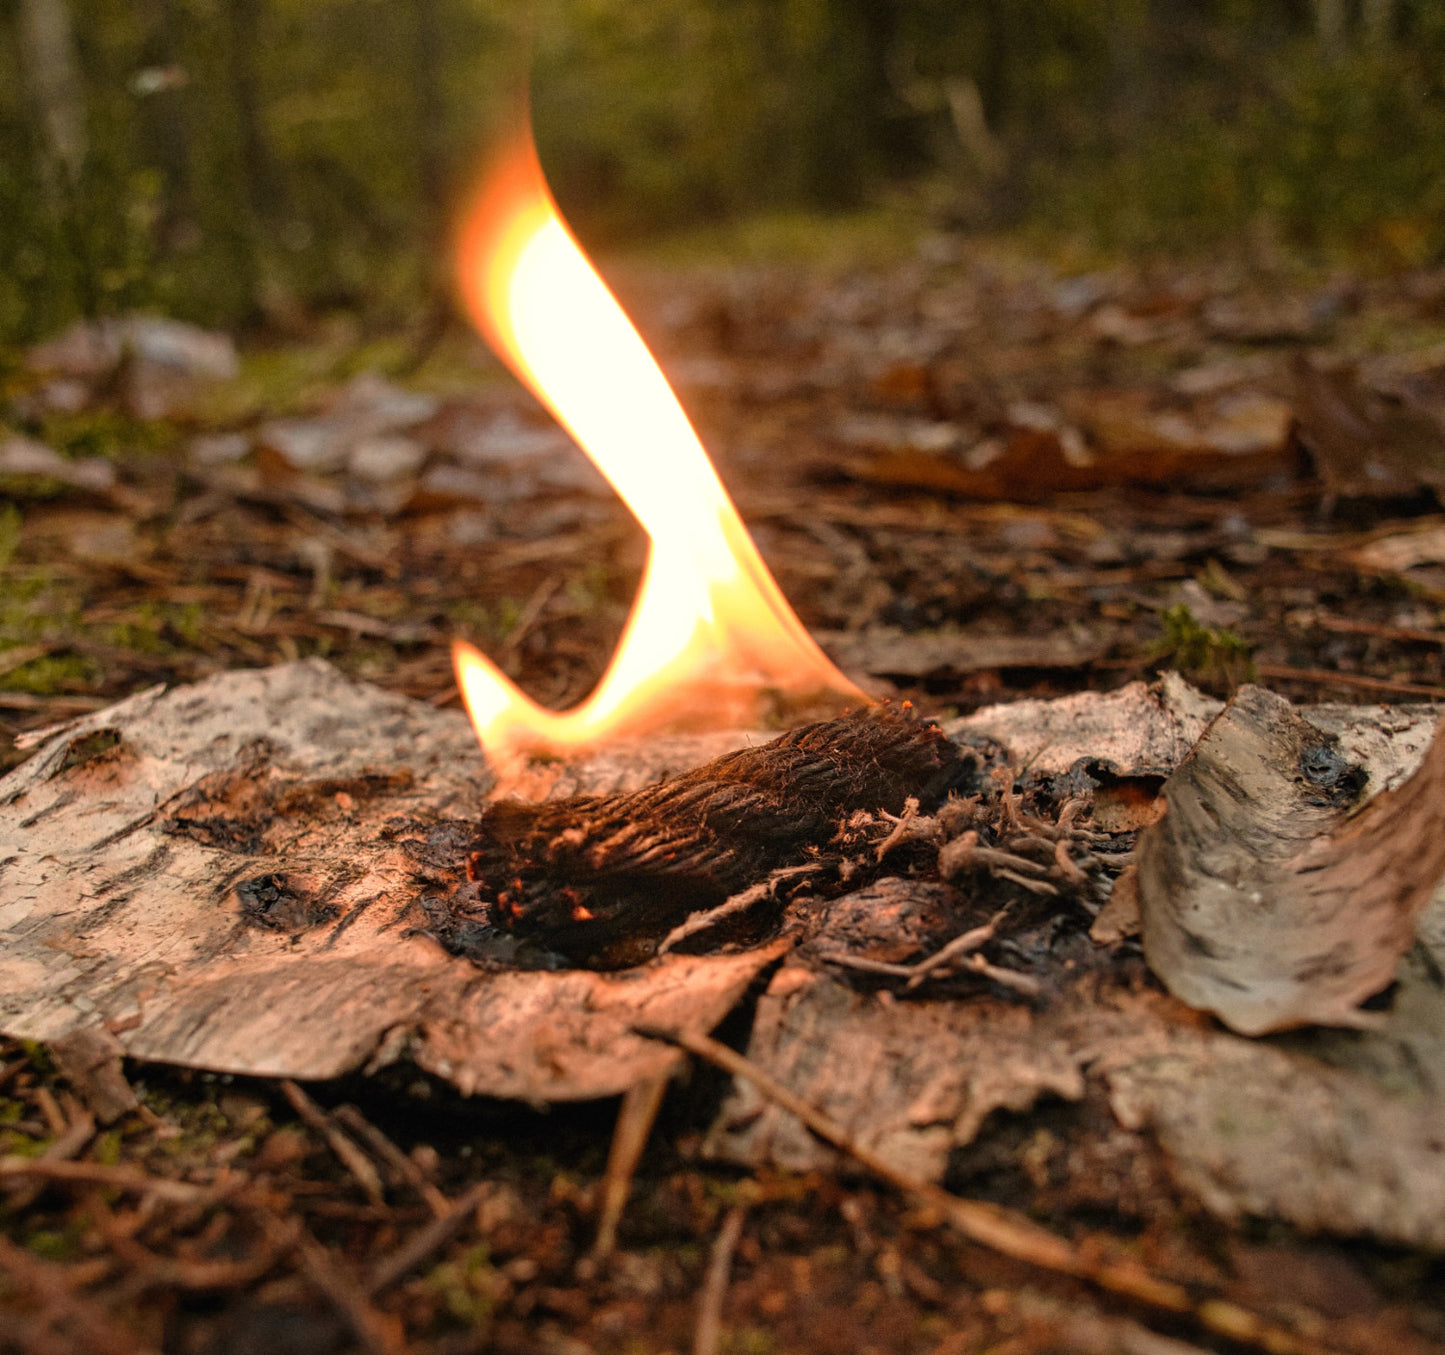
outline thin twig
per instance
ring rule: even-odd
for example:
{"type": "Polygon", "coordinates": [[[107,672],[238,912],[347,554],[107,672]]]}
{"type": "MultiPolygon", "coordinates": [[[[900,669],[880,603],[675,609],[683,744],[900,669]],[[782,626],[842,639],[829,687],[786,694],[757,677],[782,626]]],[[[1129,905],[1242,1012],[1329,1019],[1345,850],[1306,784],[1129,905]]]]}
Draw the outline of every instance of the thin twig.
{"type": "MultiPolygon", "coordinates": [[[[860,971],[906,979],[905,991],[911,991],[941,971],[951,971],[959,967],[958,962],[992,939],[1008,909],[997,912],[989,921],[960,934],[935,953],[914,964],[902,964],[875,960],[842,952],[821,952],[816,956],[821,961],[860,971]]],[[[988,964],[976,954],[961,965],[1032,996],[1037,996],[1040,987],[1032,978],[988,964]]]]}
{"type": "Polygon", "coordinates": [[[1214,1299],[1196,1302],[1183,1285],[1156,1277],[1133,1261],[1108,1261],[1037,1225],[1015,1210],[955,1196],[930,1182],[907,1174],[873,1151],[856,1143],[845,1129],[739,1053],[706,1035],[635,1025],[635,1033],[677,1046],[750,1083],[766,1098],[794,1115],[815,1134],[853,1158],[869,1171],[946,1220],[962,1237],[1037,1269],[1075,1277],[1149,1307],[1192,1318],[1205,1329],[1238,1342],[1254,1345],[1274,1355],[1330,1355],[1328,1348],[1226,1300],[1214,1299]]]}
{"type": "Polygon", "coordinates": [[[324,1138],[336,1156],[353,1176],[372,1203],[378,1205],[385,1205],[384,1187],[375,1165],[361,1150],[307,1094],[291,1079],[283,1079],[280,1083],[281,1090],[304,1123],[324,1138]]]}
{"type": "Polygon", "coordinates": [[[420,1229],[404,1243],[372,1268],[366,1288],[371,1297],[381,1293],[425,1261],[450,1240],[463,1226],[494,1187],[491,1182],[482,1182],[475,1185],[460,1197],[442,1214],[420,1229]]]}
{"type": "Polygon", "coordinates": [[[212,1261],[160,1256],[136,1240],[134,1232],[143,1222],[144,1212],[138,1210],[123,1223],[109,1208],[98,1189],[89,1193],[84,1205],[85,1213],[105,1238],[113,1257],[125,1267],[120,1282],[107,1291],[112,1306],[124,1306],[149,1290],[234,1290],[256,1282],[296,1247],[301,1225],[299,1219],[279,1220],[267,1209],[257,1211],[265,1237],[249,1256],[239,1260],[212,1261]]]}
{"type": "Polygon", "coordinates": [[[405,1346],[393,1319],[383,1316],[372,1307],[364,1290],[354,1277],[341,1268],[335,1258],[303,1229],[297,1245],[297,1255],[306,1276],[325,1295],[339,1315],[345,1319],[362,1346],[371,1355],[404,1355],[405,1346]]]}
{"type": "Polygon", "coordinates": [[[407,1154],[402,1151],[386,1134],[367,1119],[358,1108],[350,1104],[342,1104],[333,1113],[334,1117],[365,1142],[375,1157],[389,1167],[398,1181],[409,1186],[426,1204],[436,1218],[447,1216],[451,1206],[446,1197],[407,1154]]]}
{"type": "Polygon", "coordinates": [[[563,575],[555,574],[546,578],[534,591],[522,607],[511,629],[498,648],[498,659],[515,654],[531,632],[547,605],[562,587],[565,581],[563,575]]]}
{"type": "Polygon", "coordinates": [[[43,1260],[0,1236],[0,1272],[14,1285],[40,1299],[48,1311],[60,1315],[69,1327],[73,1348],[86,1350],[99,1355],[159,1355],[155,1347],[138,1341],[133,1332],[120,1329],[105,1310],[92,1300],[78,1292],[63,1268],[43,1260]]]}
{"type": "MultiPolygon", "coordinates": [[[[60,1122],[64,1127],[56,1138],[38,1156],[37,1162],[58,1163],[67,1162],[79,1156],[94,1138],[96,1127],[94,1118],[83,1111],[67,1124],[61,1115],[60,1122]]],[[[43,1190],[43,1179],[13,1188],[10,1193],[9,1205],[18,1211],[28,1208],[43,1190]]],[[[55,1123],[50,1114],[50,1106],[58,1110],[52,1096],[48,1105],[41,1103],[50,1123],[55,1123]]]]}
{"type": "MultiPolygon", "coordinates": [[[[816,957],[824,962],[859,971],[907,979],[908,983],[905,992],[913,987],[918,979],[917,966],[904,965],[870,959],[841,952],[822,952],[816,957]]],[[[969,970],[1031,998],[1037,997],[1041,990],[1040,984],[1033,977],[990,964],[980,955],[972,955],[960,967],[969,970]]]]}
{"type": "Polygon", "coordinates": [[[213,1189],[183,1182],[154,1177],[127,1166],[8,1155],[0,1158],[0,1180],[8,1178],[33,1178],[45,1181],[99,1185],[175,1203],[189,1204],[211,1199],[215,1193],[213,1189]]]}
{"type": "Polygon", "coordinates": [[[1365,675],[1310,668],[1296,668],[1284,665],[1258,664],[1255,671],[1260,678],[1299,682],[1324,687],[1348,688],[1392,694],[1424,697],[1436,701],[1445,701],[1445,688],[1415,683],[1375,678],[1365,675]]]}
{"type": "Polygon", "coordinates": [[[1007,912],[1006,908],[1000,910],[985,923],[965,931],[950,941],[938,951],[916,964],[906,986],[909,991],[918,986],[939,968],[950,965],[958,957],[973,952],[993,938],[1007,912]]]}
{"type": "Polygon", "coordinates": [[[911,835],[911,829],[918,815],[919,803],[918,798],[910,796],[906,800],[902,814],[897,817],[886,815],[894,824],[893,828],[875,847],[875,860],[881,863],[890,850],[911,835]]]}
{"type": "Polygon", "coordinates": [[[773,870],[766,879],[732,896],[717,907],[693,914],[669,932],[658,946],[657,955],[665,954],[682,941],[699,932],[708,930],[727,917],[744,912],[774,895],[777,885],[787,880],[817,873],[825,868],[822,863],[807,863],[773,870]]]}
{"type": "Polygon", "coordinates": [[[1061,891],[1055,886],[1047,881],[1030,878],[1010,868],[999,868],[994,872],[998,877],[1006,879],[1033,893],[1049,897],[1057,897],[1061,891]]]}
{"type": "Polygon", "coordinates": [[[1006,851],[971,844],[965,851],[957,855],[957,865],[983,865],[998,869],[1009,869],[1032,875],[1042,875],[1047,873],[1047,867],[1031,859],[1006,851]]]}
{"type": "Polygon", "coordinates": [[[51,1134],[58,1141],[73,1127],[70,1120],[60,1106],[56,1097],[49,1087],[42,1085],[36,1088],[33,1094],[33,1099],[43,1115],[51,1134]]]}
{"type": "Polygon", "coordinates": [[[915,966],[875,960],[862,956],[857,956],[842,952],[819,952],[816,957],[819,961],[862,972],[878,974],[890,977],[911,978],[915,972],[915,966]]]}
{"type": "Polygon", "coordinates": [[[658,1114],[668,1081],[665,1076],[645,1080],[629,1088],[622,1098],[602,1185],[599,1225],[591,1256],[601,1262],[610,1257],[615,1248],[617,1229],[630,1192],[634,1174],[658,1114]]]}
{"type": "Polygon", "coordinates": [[[730,1279],[734,1254],[740,1240],[747,1211],[745,1205],[737,1204],[732,1207],[725,1216],[711,1250],[707,1272],[699,1298],[692,1355],[718,1355],[722,1334],[722,1311],[730,1279]]]}
{"type": "Polygon", "coordinates": [[[974,954],[967,958],[966,967],[1000,985],[1010,988],[1024,996],[1035,999],[1042,990],[1039,981],[1028,975],[990,963],[982,955],[974,954]]]}
{"type": "Polygon", "coordinates": [[[1068,854],[1068,841],[1061,837],[1055,845],[1053,856],[1054,863],[1059,872],[1077,886],[1086,886],[1089,882],[1088,876],[1068,854]]]}

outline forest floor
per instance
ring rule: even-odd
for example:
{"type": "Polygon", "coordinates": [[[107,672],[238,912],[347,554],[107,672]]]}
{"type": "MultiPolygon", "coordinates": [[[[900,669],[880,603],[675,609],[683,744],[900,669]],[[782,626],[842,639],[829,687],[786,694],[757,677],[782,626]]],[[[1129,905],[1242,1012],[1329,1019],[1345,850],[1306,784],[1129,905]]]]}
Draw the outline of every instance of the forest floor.
{"type": "MultiPolygon", "coordinates": [[[[1253,678],[1298,701],[1431,702],[1445,695],[1445,275],[1311,277],[1182,264],[1066,275],[1015,251],[940,237],[876,268],[627,264],[613,280],[677,387],[784,592],[842,666],[936,714],[1117,686],[1172,668],[1218,696],[1253,678]]],[[[700,1160],[698,1147],[725,1080],[701,1069],[668,1095],[609,1264],[588,1260],[615,1102],[551,1110],[469,1100],[415,1070],[310,1087],[315,1111],[280,1084],[127,1064],[143,1106],[70,1153],[87,1162],[131,1165],[152,1179],[230,1181],[223,1199],[187,1211],[81,1180],[0,1199],[0,1351],[535,1351],[651,1355],[693,1349],[697,1302],[722,1219],[741,1206],[719,1348],[737,1355],[839,1351],[948,1355],[1059,1350],[1164,1355],[1231,1343],[988,1254],[882,1188],[825,1175],[746,1174],[700,1160]],[[448,1203],[476,1190],[474,1215],[405,1274],[367,1293],[364,1280],[448,1203]],[[381,1195],[335,1159],[327,1124],[380,1154],[381,1195]]],[[[151,685],[318,655],[356,676],[440,706],[455,701],[448,642],[469,637],[544,704],[570,705],[597,680],[619,632],[645,557],[641,533],[605,485],[469,335],[375,339],[339,319],[299,341],[248,351],[232,376],[225,344],[137,328],[15,355],[1,373],[9,433],[0,447],[0,771],[27,756],[15,739],[151,685]]],[[[1059,1163],[1083,1103],[1021,1120],[999,1112],[949,1173],[952,1189],[1021,1207],[1071,1237],[1124,1236],[1145,1264],[1358,1351],[1445,1350],[1445,1270],[1438,1255],[1298,1235],[1266,1221],[1226,1229],[1172,1184],[1163,1160],[1139,1163],[1137,1187],[1109,1205],[1059,1163]]],[[[0,1044],[0,1155],[45,1153],[85,1121],[84,1109],[40,1048],[0,1044]]]]}

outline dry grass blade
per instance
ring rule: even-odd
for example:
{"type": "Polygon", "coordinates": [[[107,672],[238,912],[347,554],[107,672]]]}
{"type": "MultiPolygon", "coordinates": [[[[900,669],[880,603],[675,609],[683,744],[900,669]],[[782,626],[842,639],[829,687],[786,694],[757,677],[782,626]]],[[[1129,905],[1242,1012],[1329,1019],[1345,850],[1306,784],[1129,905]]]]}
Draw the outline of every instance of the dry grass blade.
{"type": "Polygon", "coordinates": [[[1330,1348],[1302,1335],[1270,1323],[1246,1309],[1224,1300],[1196,1301],[1184,1285],[1155,1277],[1134,1262],[1105,1260],[1004,1207],[964,1199],[899,1170],[881,1156],[855,1143],[846,1130],[736,1051],[710,1037],[646,1027],[637,1033],[673,1044],[752,1084],[761,1094],[801,1120],[813,1133],[852,1157],[858,1164],[944,1219],[965,1238],[1015,1260],[1040,1269],[1081,1279],[1145,1306],[1191,1318],[1206,1330],[1275,1355],[1330,1355],[1330,1348]]]}

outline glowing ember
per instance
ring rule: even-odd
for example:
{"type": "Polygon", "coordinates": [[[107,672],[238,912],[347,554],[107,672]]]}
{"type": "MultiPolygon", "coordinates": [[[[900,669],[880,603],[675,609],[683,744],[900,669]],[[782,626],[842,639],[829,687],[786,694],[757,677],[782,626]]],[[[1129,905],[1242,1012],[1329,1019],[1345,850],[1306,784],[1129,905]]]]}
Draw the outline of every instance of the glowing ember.
{"type": "Polygon", "coordinates": [[[829,696],[861,701],[863,695],[834,667],[800,624],[765,566],[680,405],[641,339],[564,224],[548,190],[529,137],[494,167],[463,221],[457,262],[469,315],[516,374],[565,426],[632,510],[652,542],[639,592],[612,663],[587,701],[563,713],[539,708],[472,646],[457,641],[453,653],[459,684],[474,727],[491,758],[505,766],[530,750],[564,753],[663,727],[734,727],[756,719],[761,700],[770,695],[803,702],[829,696]]]}

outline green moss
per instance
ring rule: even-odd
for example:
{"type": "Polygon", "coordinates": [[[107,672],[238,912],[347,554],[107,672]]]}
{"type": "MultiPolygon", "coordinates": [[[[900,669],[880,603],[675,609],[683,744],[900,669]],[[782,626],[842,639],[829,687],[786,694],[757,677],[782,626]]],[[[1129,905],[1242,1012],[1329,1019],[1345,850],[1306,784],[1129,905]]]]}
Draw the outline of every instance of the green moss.
{"type": "Polygon", "coordinates": [[[102,666],[83,655],[61,654],[40,657],[14,669],[0,678],[0,687],[6,690],[41,695],[50,695],[92,687],[104,677],[102,666]]]}
{"type": "Polygon", "coordinates": [[[438,1264],[426,1276],[426,1284],[438,1297],[449,1314],[458,1322],[474,1327],[486,1323],[490,1318],[504,1281],[490,1261],[489,1248],[484,1244],[480,1244],[466,1251],[461,1257],[438,1264]]]}
{"type": "Polygon", "coordinates": [[[722,1346],[727,1355],[775,1355],[779,1348],[773,1334],[761,1328],[747,1327],[726,1334],[723,1339],[722,1346]]]}
{"type": "Polygon", "coordinates": [[[17,569],[0,576],[0,648],[31,644],[75,627],[79,622],[80,600],[75,590],[54,580],[43,570],[25,576],[17,569]]]}
{"type": "Polygon", "coordinates": [[[565,585],[565,593],[568,601],[577,609],[587,614],[592,614],[610,605],[613,601],[611,572],[606,565],[595,563],[587,566],[581,573],[570,578],[565,585]]]}
{"type": "Polygon", "coordinates": [[[105,643],[121,648],[152,655],[166,653],[172,648],[165,636],[174,609],[158,602],[144,602],[135,607],[123,621],[112,623],[99,628],[98,635],[105,643]]]}
{"type": "Polygon", "coordinates": [[[73,413],[50,413],[42,420],[38,432],[40,439],[63,455],[74,457],[97,457],[112,459],[119,456],[154,455],[168,451],[176,444],[180,433],[170,421],[138,419],[113,408],[100,407],[73,413]]]}
{"type": "Polygon", "coordinates": [[[199,647],[203,636],[204,620],[204,609],[200,603],[168,604],[163,609],[165,623],[182,643],[191,648],[199,647]]]}
{"type": "Polygon", "coordinates": [[[1214,629],[1199,622],[1185,603],[1167,609],[1163,615],[1163,634],[1154,652],[1155,660],[1167,660],[1185,677],[1199,684],[1232,691],[1242,683],[1254,680],[1254,670],[1249,643],[1230,631],[1214,629]]]}
{"type": "Polygon", "coordinates": [[[81,1249],[83,1236],[90,1226],[89,1220],[82,1216],[72,1218],[63,1229],[39,1229],[29,1234],[24,1240],[24,1245],[34,1254],[51,1261],[62,1262],[74,1259],[81,1249]]]}
{"type": "Polygon", "coordinates": [[[514,598],[504,598],[489,604],[469,599],[456,600],[446,607],[446,617],[453,627],[462,632],[484,647],[499,644],[514,630],[522,614],[524,602],[514,598]]]}
{"type": "Polygon", "coordinates": [[[47,1051],[42,1043],[32,1040],[21,1040],[19,1043],[28,1063],[34,1071],[42,1075],[55,1072],[54,1067],[47,1051]]]}

